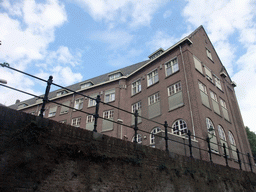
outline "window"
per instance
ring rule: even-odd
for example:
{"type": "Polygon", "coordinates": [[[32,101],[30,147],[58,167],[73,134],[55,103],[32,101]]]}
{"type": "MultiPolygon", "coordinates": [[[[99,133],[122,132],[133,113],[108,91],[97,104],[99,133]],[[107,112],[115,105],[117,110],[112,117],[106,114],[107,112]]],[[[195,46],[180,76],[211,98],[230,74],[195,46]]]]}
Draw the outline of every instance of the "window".
{"type": "Polygon", "coordinates": [[[93,123],[94,121],[95,120],[93,115],[88,115],[87,118],[86,122],[89,123],[93,123]]]}
{"type": "Polygon", "coordinates": [[[170,61],[165,64],[166,74],[166,76],[168,76],[178,71],[179,69],[177,58],[174,59],[170,61]]]}
{"type": "Polygon", "coordinates": [[[25,103],[21,103],[23,104],[18,105],[18,109],[24,108],[25,107],[29,105],[25,103]]]}
{"type": "Polygon", "coordinates": [[[62,120],[58,122],[61,123],[66,124],[67,122],[67,120],[62,120]]]}
{"type": "Polygon", "coordinates": [[[107,90],[105,93],[105,102],[110,102],[115,100],[115,89],[110,89],[112,90],[107,90]]]}
{"type": "Polygon", "coordinates": [[[159,127],[155,127],[157,128],[152,129],[150,136],[150,143],[151,147],[155,148],[155,134],[159,133],[160,131],[161,133],[161,129],[159,127]]]}
{"type": "Polygon", "coordinates": [[[199,87],[200,91],[201,91],[206,94],[207,94],[207,90],[205,85],[203,83],[199,82],[199,87]]]}
{"type": "Polygon", "coordinates": [[[88,103],[88,107],[96,106],[96,100],[95,99],[97,98],[97,94],[90,95],[91,98],[89,98],[88,103]],[[94,99],[93,100],[93,98],[94,98],[94,99]]]}
{"type": "MultiPolygon", "coordinates": [[[[141,144],[142,142],[142,136],[139,134],[137,134],[137,138],[136,139],[138,144],[141,144]]],[[[135,140],[135,135],[132,139],[132,142],[136,141],[135,140]]]]}
{"type": "Polygon", "coordinates": [[[80,87],[82,89],[89,87],[93,85],[92,82],[86,82],[88,83],[81,84],[80,87]]]}
{"type": "Polygon", "coordinates": [[[111,80],[115,79],[119,77],[121,77],[121,73],[119,72],[111,75],[109,75],[109,80],[111,80]]]}
{"type": "Polygon", "coordinates": [[[226,120],[230,121],[227,108],[226,103],[223,99],[220,98],[220,104],[222,109],[223,115],[226,120]]]}
{"type": "Polygon", "coordinates": [[[185,121],[181,119],[178,119],[180,120],[176,120],[173,124],[172,126],[173,130],[172,128],[172,133],[178,135],[186,135],[187,131],[187,126],[185,121]]]}
{"type": "Polygon", "coordinates": [[[221,140],[226,141],[226,138],[225,133],[222,127],[223,126],[218,125],[218,130],[219,136],[221,140]]]}
{"type": "Polygon", "coordinates": [[[236,145],[235,140],[233,135],[230,130],[228,133],[229,140],[231,145],[237,146],[236,145]]]}
{"type": "Polygon", "coordinates": [[[215,112],[220,115],[220,110],[218,101],[217,96],[214,92],[210,90],[210,94],[212,101],[212,103],[214,111],[215,112]]]}
{"type": "Polygon", "coordinates": [[[58,94],[55,96],[60,96],[68,93],[68,91],[64,90],[61,91],[56,93],[58,94]]]}
{"type": "Polygon", "coordinates": [[[183,97],[182,92],[181,82],[178,82],[168,87],[168,96],[169,110],[171,110],[175,109],[184,105],[183,101],[183,97]]]}
{"type": "Polygon", "coordinates": [[[200,95],[201,95],[202,104],[207,107],[210,108],[209,98],[208,97],[207,93],[207,89],[205,85],[203,83],[199,82],[200,95]]]}
{"type": "Polygon", "coordinates": [[[77,117],[79,118],[73,118],[72,121],[71,125],[76,127],[80,127],[81,119],[81,117],[77,117]]]}
{"type": "Polygon", "coordinates": [[[203,71],[201,61],[199,60],[194,56],[193,56],[195,67],[199,72],[203,74],[203,71]]]}
{"type": "Polygon", "coordinates": [[[210,140],[211,151],[218,153],[218,147],[217,140],[215,132],[214,126],[212,122],[209,118],[206,118],[206,122],[208,134],[208,136],[210,140]]]}
{"type": "Polygon", "coordinates": [[[182,90],[181,83],[179,82],[177,83],[176,83],[168,87],[168,96],[174,95],[175,94],[181,91],[182,90]]]}
{"type": "Polygon", "coordinates": [[[214,75],[214,79],[216,87],[220,89],[221,91],[222,89],[221,83],[219,78],[214,75]]]}
{"type": "Polygon", "coordinates": [[[156,94],[155,92],[155,94],[148,97],[148,104],[151,105],[159,101],[160,100],[160,96],[158,91],[156,94]]]}
{"type": "Polygon", "coordinates": [[[212,74],[210,69],[208,69],[205,65],[205,68],[206,78],[212,82],[213,82],[212,74]]]}
{"type": "MultiPolygon", "coordinates": [[[[132,107],[132,113],[135,113],[135,110],[138,110],[138,115],[141,116],[141,101],[138,102],[133,104],[132,107]]],[[[135,123],[135,118],[133,114],[132,116],[132,120],[131,124],[134,125],[135,123]]],[[[141,121],[141,117],[138,117],[138,123],[142,122],[141,121]]]]}
{"type": "Polygon", "coordinates": [[[60,114],[68,113],[69,108],[70,104],[70,101],[65,101],[67,102],[61,103],[66,106],[61,106],[61,109],[60,114]],[[69,107],[66,107],[67,106],[69,107]]]}
{"type": "Polygon", "coordinates": [[[153,71],[147,75],[147,80],[148,86],[150,86],[158,82],[159,80],[158,76],[158,72],[157,69],[153,71]]]}
{"type": "Polygon", "coordinates": [[[206,47],[206,51],[208,58],[211,58],[209,59],[213,60],[212,57],[211,53],[206,47]]]}
{"type": "Polygon", "coordinates": [[[106,119],[113,119],[114,111],[112,110],[108,110],[110,111],[104,111],[103,114],[103,118],[106,119]]]}
{"type": "Polygon", "coordinates": [[[234,137],[231,131],[228,132],[229,141],[231,145],[230,144],[231,150],[231,154],[232,152],[233,159],[237,161],[238,159],[237,153],[236,150],[237,149],[234,137]]]}
{"type": "Polygon", "coordinates": [[[132,84],[132,95],[139,93],[141,90],[141,80],[139,80],[133,83],[132,84]]]}
{"type": "Polygon", "coordinates": [[[80,98],[75,100],[74,108],[80,110],[83,108],[83,98],[80,98]]]}
{"type": "Polygon", "coordinates": [[[50,107],[48,117],[52,117],[56,115],[57,107],[58,106],[53,106],[55,107],[50,107]]]}
{"type": "Polygon", "coordinates": [[[210,95],[212,99],[213,100],[217,102],[218,102],[217,96],[214,92],[210,91],[210,95]]]}

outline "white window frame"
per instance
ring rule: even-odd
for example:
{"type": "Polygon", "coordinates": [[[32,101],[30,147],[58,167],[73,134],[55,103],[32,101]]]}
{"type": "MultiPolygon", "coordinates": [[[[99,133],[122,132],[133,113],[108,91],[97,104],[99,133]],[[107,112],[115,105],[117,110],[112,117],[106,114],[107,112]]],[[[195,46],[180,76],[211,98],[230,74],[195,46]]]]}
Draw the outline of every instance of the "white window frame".
{"type": "Polygon", "coordinates": [[[152,105],[153,104],[160,101],[160,96],[159,92],[156,93],[148,97],[148,105],[152,105]]]}
{"type": "Polygon", "coordinates": [[[63,120],[59,121],[59,123],[66,124],[67,124],[67,120],[63,120]]]}
{"type": "Polygon", "coordinates": [[[109,75],[109,80],[117,79],[118,78],[122,76],[121,72],[119,72],[109,75]]]}
{"type": "Polygon", "coordinates": [[[218,101],[216,93],[214,93],[214,92],[210,90],[210,95],[212,100],[216,101],[218,104],[218,101]]]}
{"type": "Polygon", "coordinates": [[[92,82],[88,82],[84,83],[80,85],[80,89],[83,89],[89,87],[93,85],[92,82]]]}
{"type": "Polygon", "coordinates": [[[221,91],[222,89],[222,87],[220,79],[215,75],[213,74],[214,79],[216,87],[220,89],[221,91]]]}
{"type": "Polygon", "coordinates": [[[206,78],[210,81],[213,82],[213,79],[211,70],[206,66],[204,66],[206,78]]]}
{"type": "Polygon", "coordinates": [[[96,106],[96,100],[97,96],[93,95],[89,97],[92,97],[90,98],[89,98],[88,103],[88,107],[96,106]],[[93,98],[95,99],[92,99],[93,98]]]}
{"type": "Polygon", "coordinates": [[[226,103],[221,97],[220,99],[220,104],[223,108],[227,109],[226,103]]]}
{"type": "Polygon", "coordinates": [[[159,81],[159,78],[157,69],[154,70],[147,74],[147,83],[148,87],[151,86],[159,81]]]}
{"type": "Polygon", "coordinates": [[[182,91],[181,81],[180,83],[180,81],[168,87],[168,96],[174,95],[175,94],[181,91],[182,91]]]}
{"type": "Polygon", "coordinates": [[[166,63],[165,62],[165,67],[166,77],[167,77],[180,70],[179,69],[178,60],[176,56],[175,58],[174,58],[166,63]],[[169,70],[170,72],[170,73],[168,72],[169,70]]]}
{"type": "Polygon", "coordinates": [[[198,80],[199,86],[200,91],[201,91],[207,95],[207,89],[205,85],[199,81],[198,80]]]}
{"type": "Polygon", "coordinates": [[[67,90],[64,90],[57,92],[56,96],[59,97],[59,96],[67,94],[69,92],[67,90]]]}
{"type": "Polygon", "coordinates": [[[48,117],[54,117],[56,114],[57,110],[57,106],[52,106],[54,107],[50,107],[48,115],[48,117]],[[51,109],[56,109],[54,110],[51,109]]]}
{"type": "Polygon", "coordinates": [[[183,136],[186,136],[188,131],[187,125],[185,121],[183,119],[179,119],[175,121],[172,126],[172,134],[183,136]]]}
{"type": "Polygon", "coordinates": [[[81,121],[81,117],[76,117],[78,118],[73,118],[71,122],[71,125],[76,127],[80,127],[81,121]]]}
{"type": "Polygon", "coordinates": [[[80,110],[83,109],[83,104],[84,98],[79,98],[75,100],[74,107],[76,110],[80,110]]]}
{"type": "Polygon", "coordinates": [[[224,130],[222,126],[220,125],[218,125],[218,130],[219,136],[221,140],[226,141],[226,138],[224,130]]]}
{"type": "MultiPolygon", "coordinates": [[[[141,144],[142,142],[142,136],[139,134],[137,134],[137,138],[136,139],[138,144],[141,144]]],[[[132,141],[133,143],[135,139],[135,136],[133,136],[132,141]]]]}
{"type": "Polygon", "coordinates": [[[213,61],[211,52],[207,47],[206,49],[207,57],[211,59],[213,61]]]}
{"type": "Polygon", "coordinates": [[[236,146],[236,144],[233,133],[230,131],[228,133],[229,141],[231,145],[236,146]]]}
{"type": "Polygon", "coordinates": [[[140,110],[141,108],[141,101],[138,102],[133,104],[132,105],[132,113],[135,113],[135,110],[140,110]]]}
{"type": "Polygon", "coordinates": [[[95,119],[94,116],[95,115],[87,115],[86,123],[93,123],[95,119]]]}
{"type": "Polygon", "coordinates": [[[107,110],[109,111],[104,111],[103,114],[103,118],[106,119],[113,119],[114,115],[114,110],[107,110]]]}
{"type": "Polygon", "coordinates": [[[140,92],[141,92],[141,79],[138,80],[132,83],[131,90],[132,88],[132,95],[134,95],[140,92]]]}
{"type": "Polygon", "coordinates": [[[115,89],[111,89],[113,90],[109,90],[105,92],[105,99],[104,99],[106,103],[110,102],[115,101],[115,89]]]}
{"type": "Polygon", "coordinates": [[[150,143],[151,147],[155,148],[155,134],[159,133],[160,131],[161,133],[161,128],[157,127],[156,127],[152,129],[150,136],[150,143]]]}

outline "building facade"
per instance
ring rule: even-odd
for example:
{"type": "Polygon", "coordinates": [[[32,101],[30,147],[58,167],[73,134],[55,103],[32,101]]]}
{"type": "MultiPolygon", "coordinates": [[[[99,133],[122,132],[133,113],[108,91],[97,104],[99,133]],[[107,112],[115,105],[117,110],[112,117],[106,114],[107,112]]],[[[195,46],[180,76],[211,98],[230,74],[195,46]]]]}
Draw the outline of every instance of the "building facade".
{"type": "MultiPolygon", "coordinates": [[[[167,50],[160,49],[149,56],[149,60],[138,63],[107,74],[102,75],[83,82],[72,85],[67,88],[94,98],[100,95],[102,101],[111,105],[100,104],[99,115],[106,119],[110,119],[121,124],[117,124],[103,119],[98,119],[98,124],[97,131],[104,134],[126,140],[134,141],[134,130],[123,125],[134,126],[134,116],[111,106],[112,105],[134,113],[137,109],[140,116],[146,118],[138,118],[138,128],[147,132],[138,131],[137,142],[153,147],[157,147],[155,141],[155,134],[161,133],[165,128],[156,123],[146,120],[149,119],[164,124],[165,120],[172,129],[169,129],[169,134],[180,139],[184,139],[189,129],[194,136],[193,141],[199,147],[206,150],[208,149],[207,143],[198,138],[205,138],[209,137],[212,143],[211,150],[216,155],[213,160],[214,162],[221,163],[223,158],[223,149],[219,146],[224,144],[228,147],[227,153],[230,158],[235,159],[234,164],[238,158],[234,151],[237,147],[241,152],[246,154],[251,152],[236,97],[234,88],[236,85],[229,76],[225,68],[222,64],[202,25],[192,33],[178,42],[167,50]]],[[[93,131],[94,119],[93,115],[87,115],[77,110],[74,110],[49,102],[46,106],[44,117],[93,131]]],[[[92,114],[95,113],[95,100],[90,99],[66,90],[57,90],[49,93],[49,99],[87,112],[92,114]]],[[[19,102],[9,107],[33,114],[38,115],[42,104],[42,100],[34,98],[23,102],[19,102]]],[[[209,160],[208,153],[202,151],[198,154],[202,160],[209,160]]]]}

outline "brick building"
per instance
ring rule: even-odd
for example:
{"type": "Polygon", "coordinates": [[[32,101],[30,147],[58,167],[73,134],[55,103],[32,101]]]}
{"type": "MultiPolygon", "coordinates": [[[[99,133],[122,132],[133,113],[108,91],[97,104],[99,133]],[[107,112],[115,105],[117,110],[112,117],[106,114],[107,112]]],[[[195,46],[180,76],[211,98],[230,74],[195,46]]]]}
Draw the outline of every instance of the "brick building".
{"type": "MultiPolygon", "coordinates": [[[[174,129],[169,129],[171,137],[184,140],[188,129],[195,136],[206,139],[209,135],[212,143],[225,144],[230,149],[226,151],[230,157],[237,160],[237,155],[232,150],[238,149],[243,153],[251,153],[243,122],[235,94],[234,88],[236,85],[231,79],[221,62],[202,25],[192,33],[178,42],[167,50],[159,49],[150,55],[148,60],[126,67],[108,74],[103,75],[66,87],[94,98],[99,94],[102,101],[131,112],[135,112],[136,108],[141,116],[161,123],[167,122],[174,129]]],[[[80,111],[74,110],[48,102],[46,106],[44,117],[86,129],[93,130],[94,119],[92,115],[86,115],[80,111]]],[[[49,99],[93,114],[95,111],[95,100],[89,99],[65,90],[57,90],[49,93],[49,99]]],[[[97,131],[110,136],[132,141],[134,137],[134,131],[126,126],[99,119],[98,124],[97,131]]],[[[150,134],[139,131],[138,142],[148,146],[156,147],[155,138],[154,134],[158,134],[165,129],[158,124],[142,118],[138,118],[138,128],[153,134],[150,134]]],[[[100,104],[99,113],[100,116],[131,126],[134,124],[134,117],[130,114],[107,105],[100,104]]],[[[18,103],[9,107],[33,114],[38,115],[42,104],[42,100],[34,98],[18,103]]],[[[223,150],[220,146],[212,144],[211,149],[216,156],[214,161],[218,162],[218,160],[223,154],[223,150]]],[[[207,150],[207,143],[193,136],[193,143],[203,149],[207,150]]],[[[201,152],[199,155],[201,159],[209,160],[207,153],[201,152]]]]}

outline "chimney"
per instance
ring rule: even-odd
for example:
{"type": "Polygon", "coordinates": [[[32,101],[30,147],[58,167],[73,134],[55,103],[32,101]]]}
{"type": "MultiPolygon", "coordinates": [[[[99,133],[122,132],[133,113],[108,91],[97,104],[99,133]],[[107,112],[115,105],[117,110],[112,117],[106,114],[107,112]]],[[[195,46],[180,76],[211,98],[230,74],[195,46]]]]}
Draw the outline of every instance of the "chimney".
{"type": "Polygon", "coordinates": [[[20,100],[18,98],[15,103],[16,104],[20,103],[20,100]]]}

